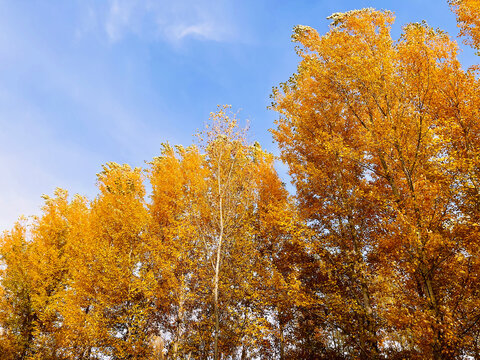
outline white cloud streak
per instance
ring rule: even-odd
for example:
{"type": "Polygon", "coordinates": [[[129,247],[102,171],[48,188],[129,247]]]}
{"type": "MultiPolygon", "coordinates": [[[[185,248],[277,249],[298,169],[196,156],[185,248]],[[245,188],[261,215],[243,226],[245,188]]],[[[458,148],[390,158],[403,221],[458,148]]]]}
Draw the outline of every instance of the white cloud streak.
{"type": "Polygon", "coordinates": [[[236,36],[231,14],[225,3],[219,0],[199,0],[195,1],[189,0],[169,1],[133,0],[110,0],[104,27],[110,41],[115,42],[119,41],[128,34],[133,34],[139,37],[161,39],[174,43],[188,37],[221,42],[230,41],[236,36]]]}
{"type": "MultiPolygon", "coordinates": [[[[40,196],[44,193],[51,194],[56,187],[63,187],[91,197],[95,194],[95,173],[106,160],[119,161],[111,158],[111,152],[98,140],[103,138],[119,148],[118,158],[140,158],[146,150],[139,145],[153,142],[158,134],[146,126],[141,117],[143,113],[137,112],[131,102],[127,102],[118,94],[121,81],[111,83],[112,73],[107,73],[106,59],[97,58],[88,66],[75,59],[62,59],[51,42],[47,42],[40,36],[16,28],[15,20],[0,14],[0,65],[7,70],[0,74],[0,166],[3,170],[0,181],[0,232],[10,229],[18,216],[38,214],[43,201],[40,196]],[[90,140],[65,138],[57,126],[69,130],[69,121],[76,122],[83,131],[97,132],[96,137],[86,134],[90,140]],[[45,97],[47,104],[39,103],[38,94],[45,97]],[[82,112],[82,118],[75,117],[74,111],[82,112]],[[67,102],[72,107],[67,109],[63,102],[67,102]],[[97,67],[106,71],[92,71],[97,67]]],[[[93,29],[93,12],[89,10],[89,27],[93,29]]],[[[75,37],[84,35],[75,32],[75,37]]]]}
{"type": "MultiPolygon", "coordinates": [[[[13,6],[0,13],[0,64],[4,71],[0,75],[0,165],[4,171],[0,181],[0,231],[10,228],[19,215],[38,214],[42,202],[41,193],[51,194],[57,185],[90,197],[95,195],[95,173],[104,161],[134,161],[148,159],[150,148],[156,148],[160,138],[172,138],[167,121],[169,108],[160,102],[152,106],[148,100],[140,103],[146,107],[139,109],[137,102],[142,96],[130,99],[128,86],[137,82],[128,80],[128,62],[141,69],[146,64],[137,62],[142,56],[125,56],[110,67],[118,54],[125,54],[124,50],[114,46],[104,46],[106,41],[117,43],[131,36],[146,42],[163,41],[175,45],[188,38],[221,42],[235,40],[233,13],[222,0],[180,0],[176,1],[150,0],[109,0],[105,3],[92,0],[78,0],[74,17],[50,22],[44,31],[34,31],[27,24],[36,19],[35,14],[23,17],[21,11],[13,6]],[[147,121],[159,115],[164,125],[153,126],[147,121]],[[78,127],[78,137],[71,132],[78,127]],[[56,34],[51,39],[47,34],[56,34]]],[[[51,9],[46,5],[41,8],[47,15],[51,9]]],[[[135,68],[135,78],[143,73],[135,68]]]]}

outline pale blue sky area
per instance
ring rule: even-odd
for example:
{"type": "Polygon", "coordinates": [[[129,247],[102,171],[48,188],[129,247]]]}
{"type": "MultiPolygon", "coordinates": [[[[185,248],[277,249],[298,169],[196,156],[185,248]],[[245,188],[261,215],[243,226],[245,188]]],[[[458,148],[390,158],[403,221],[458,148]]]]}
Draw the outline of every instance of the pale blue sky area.
{"type": "MultiPolygon", "coordinates": [[[[240,109],[240,119],[250,119],[251,140],[257,140],[270,151],[278,153],[268,129],[272,127],[277,114],[267,110],[272,87],[287,79],[296,69],[297,60],[290,38],[292,27],[299,24],[312,26],[324,34],[328,28],[326,17],[335,12],[368,7],[393,10],[397,16],[393,34],[398,37],[402,24],[425,19],[431,26],[443,28],[455,37],[457,33],[454,15],[450,12],[446,0],[416,1],[296,1],[146,0],[71,1],[59,0],[0,0],[0,219],[0,230],[11,227],[17,216],[37,214],[42,203],[41,195],[52,193],[57,186],[92,197],[96,194],[95,181],[102,164],[109,160],[141,167],[159,153],[160,143],[166,141],[188,145],[193,141],[192,134],[203,125],[217,104],[231,104],[235,111],[240,109]]],[[[461,57],[464,64],[469,65],[478,60],[467,47],[461,57]]],[[[279,165],[280,172],[285,176],[285,166],[279,165]]]]}

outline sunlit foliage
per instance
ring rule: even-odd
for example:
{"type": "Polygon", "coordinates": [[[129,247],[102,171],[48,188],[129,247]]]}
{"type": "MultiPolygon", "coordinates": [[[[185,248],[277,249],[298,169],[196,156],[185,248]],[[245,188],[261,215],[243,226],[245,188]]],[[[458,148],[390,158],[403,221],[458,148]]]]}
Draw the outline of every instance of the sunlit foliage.
{"type": "MultiPolygon", "coordinates": [[[[45,200],[40,216],[21,220],[0,236],[0,358],[8,360],[232,359],[480,359],[480,85],[475,66],[464,70],[458,60],[458,45],[449,35],[422,22],[405,25],[398,40],[390,36],[395,14],[369,8],[330,15],[330,29],[324,36],[309,26],[296,26],[292,37],[300,60],[296,74],[273,91],[272,109],[280,115],[272,131],[297,193],[291,196],[275,170],[275,157],[255,142],[249,143],[247,129],[242,128],[229,106],[219,106],[194,144],[187,147],[162,143],[160,153],[142,169],[108,162],[97,176],[98,195],[92,200],[58,189],[45,200]]],[[[479,50],[480,4],[478,0],[449,1],[467,43],[479,50]]]]}

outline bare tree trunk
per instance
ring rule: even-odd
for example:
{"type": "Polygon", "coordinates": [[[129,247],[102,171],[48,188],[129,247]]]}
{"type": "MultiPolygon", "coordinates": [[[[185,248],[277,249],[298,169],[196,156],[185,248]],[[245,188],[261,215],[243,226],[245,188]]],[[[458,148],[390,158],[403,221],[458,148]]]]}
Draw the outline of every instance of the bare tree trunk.
{"type": "Polygon", "coordinates": [[[214,350],[214,360],[218,360],[218,348],[219,326],[219,319],[218,296],[218,288],[220,264],[220,247],[218,247],[217,251],[217,255],[215,271],[214,286],[214,305],[215,327],[214,350]]]}
{"type": "Polygon", "coordinates": [[[279,324],[280,335],[280,339],[279,340],[280,342],[279,347],[280,345],[279,353],[280,351],[279,357],[280,355],[280,360],[284,360],[285,358],[285,351],[284,346],[285,348],[284,339],[284,326],[282,321],[280,321],[279,324]]]}
{"type": "Polygon", "coordinates": [[[156,335],[152,335],[149,340],[150,346],[152,347],[154,359],[159,360],[164,360],[164,352],[163,354],[164,346],[164,342],[161,336],[156,335]]]}
{"type": "Polygon", "coordinates": [[[215,269],[214,286],[214,303],[215,325],[214,352],[214,360],[219,360],[218,351],[219,325],[219,318],[218,295],[219,278],[221,255],[221,248],[223,239],[224,227],[223,221],[222,194],[220,174],[220,161],[218,164],[218,178],[217,176],[218,184],[219,206],[220,233],[218,238],[215,269]]]}
{"type": "Polygon", "coordinates": [[[179,307],[178,314],[177,325],[174,344],[173,347],[173,360],[177,359],[178,355],[178,348],[180,340],[182,335],[181,333],[181,329],[183,322],[184,313],[185,289],[185,276],[182,277],[180,292],[179,297],[179,307]]]}

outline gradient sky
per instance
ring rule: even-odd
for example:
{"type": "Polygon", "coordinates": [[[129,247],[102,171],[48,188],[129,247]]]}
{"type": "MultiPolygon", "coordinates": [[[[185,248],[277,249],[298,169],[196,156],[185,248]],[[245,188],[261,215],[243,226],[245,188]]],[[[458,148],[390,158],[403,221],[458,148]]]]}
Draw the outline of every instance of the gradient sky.
{"type": "MultiPolygon", "coordinates": [[[[267,129],[272,127],[277,114],[267,110],[272,87],[285,80],[294,72],[298,61],[290,38],[292,27],[298,24],[313,26],[322,34],[328,30],[327,16],[334,12],[370,7],[393,10],[398,17],[392,34],[397,37],[404,23],[425,20],[432,26],[442,28],[455,37],[457,33],[454,15],[450,12],[446,0],[358,1],[297,1],[145,0],[50,0],[0,0],[0,230],[10,228],[19,215],[37,215],[42,203],[41,194],[51,194],[57,186],[93,198],[96,193],[95,181],[102,164],[109,161],[141,166],[158,154],[161,142],[189,145],[196,130],[201,128],[217,104],[231,104],[234,110],[240,110],[240,119],[249,119],[251,129],[250,138],[274,153],[278,152],[267,129]]],[[[472,50],[466,47],[461,55],[462,63],[467,66],[478,61],[472,50]]],[[[285,175],[285,166],[279,165],[279,171],[285,175]]]]}

